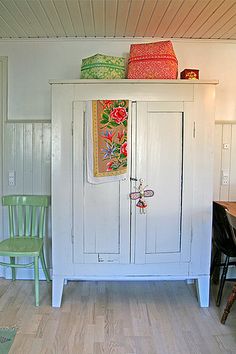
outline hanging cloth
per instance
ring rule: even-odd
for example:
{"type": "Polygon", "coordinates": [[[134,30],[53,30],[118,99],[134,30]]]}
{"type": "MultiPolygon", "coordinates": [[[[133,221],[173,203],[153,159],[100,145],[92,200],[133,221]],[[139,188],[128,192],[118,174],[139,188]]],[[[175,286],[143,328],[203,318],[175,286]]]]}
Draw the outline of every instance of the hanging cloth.
{"type": "Polygon", "coordinates": [[[86,109],[87,115],[86,119],[87,125],[87,172],[88,182],[94,184],[121,180],[127,178],[127,151],[128,117],[129,101],[127,100],[121,99],[119,100],[97,100],[90,103],[90,108],[86,109]]]}

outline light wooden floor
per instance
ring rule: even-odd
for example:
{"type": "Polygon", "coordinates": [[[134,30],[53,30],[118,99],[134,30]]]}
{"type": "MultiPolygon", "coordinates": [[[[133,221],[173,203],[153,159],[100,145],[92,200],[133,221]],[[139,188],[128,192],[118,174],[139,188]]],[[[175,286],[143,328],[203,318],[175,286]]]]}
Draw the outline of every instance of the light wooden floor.
{"type": "Polygon", "coordinates": [[[177,354],[201,354],[236,353],[236,303],[225,325],[221,325],[219,320],[222,313],[226,298],[230,291],[232,283],[227,283],[221,308],[217,308],[212,299],[210,308],[199,308],[196,298],[194,285],[188,285],[183,281],[155,282],[70,282],[65,286],[63,303],[60,309],[51,308],[50,287],[46,282],[41,282],[41,291],[40,300],[42,305],[38,308],[34,307],[33,281],[19,281],[13,282],[0,278],[0,327],[17,326],[18,330],[10,354],[36,354],[40,353],[71,354],[177,354]]]}

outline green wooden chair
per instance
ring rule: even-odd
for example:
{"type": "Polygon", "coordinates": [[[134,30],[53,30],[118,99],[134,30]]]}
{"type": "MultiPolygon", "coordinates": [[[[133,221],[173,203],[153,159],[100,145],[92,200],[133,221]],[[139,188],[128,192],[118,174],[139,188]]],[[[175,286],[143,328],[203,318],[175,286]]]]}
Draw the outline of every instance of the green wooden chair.
{"type": "Polygon", "coordinates": [[[43,246],[43,239],[45,227],[46,208],[50,205],[50,196],[30,195],[11,195],[2,197],[2,205],[8,207],[9,225],[9,231],[10,237],[0,242],[0,256],[4,256],[10,257],[9,262],[10,263],[0,262],[0,265],[12,267],[12,280],[16,280],[16,268],[25,268],[34,266],[35,290],[35,300],[36,306],[39,306],[39,259],[40,259],[46,279],[49,283],[50,277],[45,262],[43,246]],[[15,263],[15,257],[33,257],[33,262],[25,264],[15,263]]]}

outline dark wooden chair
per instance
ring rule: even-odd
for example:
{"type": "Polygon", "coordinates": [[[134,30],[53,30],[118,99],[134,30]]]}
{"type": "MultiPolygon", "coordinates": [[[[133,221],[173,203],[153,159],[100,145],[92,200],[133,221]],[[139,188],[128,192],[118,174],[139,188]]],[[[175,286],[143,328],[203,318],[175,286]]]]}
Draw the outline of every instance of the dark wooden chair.
{"type": "MultiPolygon", "coordinates": [[[[221,319],[221,323],[224,325],[233,304],[236,299],[236,282],[233,287],[232,291],[229,297],[228,298],[225,309],[221,319]]],[[[233,238],[235,244],[236,246],[236,217],[232,216],[227,210],[226,212],[227,216],[230,226],[232,232],[233,238]]]]}
{"type": "Polygon", "coordinates": [[[214,255],[211,267],[211,276],[213,275],[216,268],[219,267],[223,267],[216,301],[216,305],[220,306],[224,286],[226,279],[231,281],[236,279],[227,279],[228,266],[236,265],[236,260],[232,260],[231,258],[236,257],[236,245],[234,241],[234,235],[227,216],[226,208],[223,206],[213,201],[213,245],[215,249],[215,255],[214,255]],[[224,256],[224,261],[221,260],[222,253],[224,256]]]}

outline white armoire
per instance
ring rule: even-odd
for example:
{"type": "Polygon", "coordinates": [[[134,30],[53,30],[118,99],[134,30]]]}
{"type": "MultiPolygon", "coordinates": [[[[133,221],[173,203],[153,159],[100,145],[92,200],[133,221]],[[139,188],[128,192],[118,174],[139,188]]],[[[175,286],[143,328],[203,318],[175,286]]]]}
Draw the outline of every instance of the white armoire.
{"type": "Polygon", "coordinates": [[[53,306],[60,307],[64,283],[68,280],[174,280],[196,280],[197,289],[200,306],[205,307],[209,305],[209,275],[211,247],[213,168],[214,100],[217,81],[157,80],[72,80],[68,81],[51,81],[52,89],[52,206],[53,306]],[[86,170],[87,160],[86,118],[88,119],[91,101],[102,99],[129,99],[128,150],[128,177],[120,181],[92,184],[88,183],[86,170]],[[141,213],[135,202],[130,200],[129,195],[139,185],[134,179],[144,179],[144,184],[155,191],[154,197],[147,199],[148,206],[145,214],[141,213]]]}

